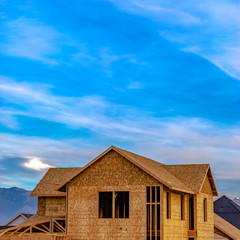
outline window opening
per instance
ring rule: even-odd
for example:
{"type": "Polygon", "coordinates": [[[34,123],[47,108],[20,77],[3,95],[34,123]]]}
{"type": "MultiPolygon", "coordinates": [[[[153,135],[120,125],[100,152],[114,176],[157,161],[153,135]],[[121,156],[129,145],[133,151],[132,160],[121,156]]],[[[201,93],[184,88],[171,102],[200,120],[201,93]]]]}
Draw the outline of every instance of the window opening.
{"type": "Polygon", "coordinates": [[[115,218],[129,218],[129,192],[115,192],[115,218]]]}
{"type": "Polygon", "coordinates": [[[111,192],[99,192],[99,218],[112,218],[112,203],[113,193],[111,192]]]}
{"type": "Polygon", "coordinates": [[[171,193],[169,192],[167,192],[167,197],[166,201],[167,207],[166,206],[167,212],[167,219],[170,219],[171,217],[171,193]]]}
{"type": "Polygon", "coordinates": [[[191,195],[189,197],[189,230],[194,230],[194,197],[195,196],[191,195]]]}
{"type": "Polygon", "coordinates": [[[207,198],[204,198],[203,200],[203,204],[204,218],[204,222],[207,222],[207,198]]]}
{"type": "Polygon", "coordinates": [[[185,199],[184,195],[181,195],[181,220],[185,220],[185,203],[184,199],[185,199]]]}

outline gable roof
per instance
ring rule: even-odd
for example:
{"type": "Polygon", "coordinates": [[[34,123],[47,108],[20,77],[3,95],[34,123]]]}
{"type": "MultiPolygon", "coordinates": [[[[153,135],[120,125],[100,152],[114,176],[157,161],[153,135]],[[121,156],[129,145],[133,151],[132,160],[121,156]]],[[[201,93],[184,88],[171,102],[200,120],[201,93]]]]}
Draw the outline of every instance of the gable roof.
{"type": "Polygon", "coordinates": [[[31,193],[30,196],[34,197],[35,196],[41,197],[42,196],[66,196],[66,193],[56,190],[59,186],[63,184],[66,180],[78,173],[81,169],[82,168],[79,167],[75,168],[50,168],[35,188],[31,193]]]}
{"type": "Polygon", "coordinates": [[[237,204],[232,200],[227,197],[227,196],[224,195],[218,199],[214,201],[214,212],[227,221],[233,225],[237,228],[240,229],[240,206],[237,204]]]}
{"type": "Polygon", "coordinates": [[[240,214],[240,205],[239,205],[229,198],[226,196],[224,195],[222,196],[216,200],[214,202],[214,209],[216,213],[219,212],[227,212],[225,211],[226,209],[229,213],[229,210],[236,212],[239,212],[240,214]],[[230,205],[231,206],[231,210],[230,207],[228,207],[224,209],[227,205],[230,205]]]}
{"type": "Polygon", "coordinates": [[[55,190],[60,190],[64,188],[67,183],[84,171],[93,164],[106,154],[111,151],[115,151],[122,156],[154,178],[172,190],[184,192],[194,194],[192,193],[197,193],[200,191],[200,187],[203,183],[206,175],[210,165],[205,165],[205,164],[192,167],[187,167],[187,165],[172,165],[168,166],[150,159],[128,151],[112,146],[105,151],[94,159],[84,167],[77,172],[68,179],[61,185],[59,183],[59,187],[55,190]],[[194,184],[191,183],[195,176],[191,178],[187,177],[180,178],[179,175],[182,171],[185,175],[183,176],[189,176],[189,175],[193,169],[198,173],[199,177],[195,180],[194,184]]]}
{"type": "Polygon", "coordinates": [[[240,230],[235,227],[231,224],[219,216],[215,213],[214,216],[214,227],[216,228],[234,240],[240,240],[240,230]]]}
{"type": "Polygon", "coordinates": [[[210,165],[208,164],[185,164],[181,165],[165,165],[165,168],[178,178],[186,185],[196,193],[197,193],[201,192],[205,178],[208,177],[213,193],[214,196],[218,196],[218,194],[214,180],[211,172],[210,165]]]}

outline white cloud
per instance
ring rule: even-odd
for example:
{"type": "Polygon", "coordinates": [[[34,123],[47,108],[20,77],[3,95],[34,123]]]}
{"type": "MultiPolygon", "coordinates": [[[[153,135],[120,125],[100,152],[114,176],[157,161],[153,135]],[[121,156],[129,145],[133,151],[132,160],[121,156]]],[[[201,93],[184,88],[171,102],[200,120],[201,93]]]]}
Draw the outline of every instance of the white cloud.
{"type": "Polygon", "coordinates": [[[23,163],[23,166],[30,169],[37,171],[40,171],[51,167],[54,167],[50,165],[42,162],[42,161],[37,158],[32,158],[34,159],[31,159],[27,162],[23,163]]]}
{"type": "Polygon", "coordinates": [[[44,25],[43,23],[39,22],[34,19],[30,19],[23,17],[18,19],[11,21],[5,23],[5,31],[6,35],[3,35],[5,41],[1,44],[0,51],[1,52],[9,56],[28,58],[29,59],[39,61],[51,65],[55,65],[59,63],[51,56],[58,53],[59,53],[58,43],[62,35],[52,27],[44,25]]]}

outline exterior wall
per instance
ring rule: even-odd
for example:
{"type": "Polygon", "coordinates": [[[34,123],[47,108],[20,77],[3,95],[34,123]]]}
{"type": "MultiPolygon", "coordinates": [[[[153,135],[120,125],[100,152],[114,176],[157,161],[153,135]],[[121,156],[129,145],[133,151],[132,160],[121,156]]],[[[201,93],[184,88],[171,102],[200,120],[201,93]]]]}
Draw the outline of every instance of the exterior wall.
{"type": "Polygon", "coordinates": [[[66,214],[66,198],[64,197],[39,197],[38,200],[38,215],[43,216],[65,216],[66,214]]]}
{"type": "Polygon", "coordinates": [[[22,217],[24,216],[20,216],[5,226],[16,226],[26,221],[26,218],[22,217]]]}
{"type": "Polygon", "coordinates": [[[186,240],[188,236],[188,213],[187,208],[188,198],[186,194],[184,197],[185,210],[184,219],[186,220],[181,220],[181,194],[171,192],[171,199],[170,206],[171,218],[167,220],[167,190],[168,189],[164,188],[163,209],[164,212],[163,229],[164,240],[176,239],[181,240],[186,240]]]}
{"type": "Polygon", "coordinates": [[[213,240],[214,238],[214,219],[213,200],[213,195],[212,190],[207,176],[203,185],[202,191],[201,193],[197,195],[197,207],[196,205],[197,211],[197,235],[198,235],[197,239],[200,240],[213,240]],[[207,220],[208,221],[204,222],[204,208],[203,199],[206,198],[207,200],[207,220]]]}
{"type": "Polygon", "coordinates": [[[124,240],[128,239],[135,240],[146,240],[146,186],[151,185],[160,185],[159,182],[154,179],[114,151],[111,151],[91,166],[67,185],[67,199],[68,203],[67,226],[67,234],[71,240],[81,239],[82,240],[104,240],[124,240]],[[98,219],[98,203],[99,191],[129,191],[129,219],[117,219],[113,218],[109,219],[98,219]]]}

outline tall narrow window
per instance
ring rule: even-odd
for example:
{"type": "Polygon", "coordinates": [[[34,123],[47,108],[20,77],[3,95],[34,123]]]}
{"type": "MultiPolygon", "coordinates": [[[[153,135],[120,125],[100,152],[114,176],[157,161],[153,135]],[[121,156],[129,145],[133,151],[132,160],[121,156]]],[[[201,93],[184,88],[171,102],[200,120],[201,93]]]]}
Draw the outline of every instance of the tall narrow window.
{"type": "Polygon", "coordinates": [[[115,192],[115,218],[129,218],[129,192],[115,192]]]}
{"type": "Polygon", "coordinates": [[[167,219],[170,219],[171,217],[171,193],[169,192],[167,192],[166,201],[166,207],[167,215],[167,219]]]}
{"type": "Polygon", "coordinates": [[[194,230],[194,197],[193,195],[189,195],[189,230],[194,230]]]}
{"type": "Polygon", "coordinates": [[[160,240],[160,186],[150,186],[152,187],[147,187],[147,194],[146,198],[147,202],[146,210],[147,210],[146,216],[147,216],[146,222],[147,230],[147,240],[160,240]]]}
{"type": "Polygon", "coordinates": [[[185,200],[183,193],[181,196],[181,220],[185,220],[185,203],[184,198],[185,200]]]}
{"type": "Polygon", "coordinates": [[[204,217],[204,222],[207,222],[207,198],[204,198],[203,201],[203,210],[204,212],[203,211],[204,217]]]}
{"type": "Polygon", "coordinates": [[[113,193],[111,192],[99,192],[99,218],[112,218],[112,205],[113,193]]]}

